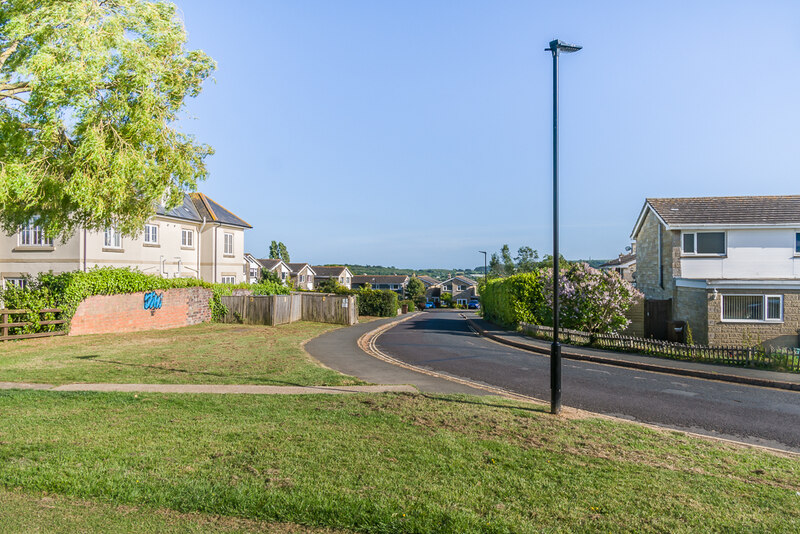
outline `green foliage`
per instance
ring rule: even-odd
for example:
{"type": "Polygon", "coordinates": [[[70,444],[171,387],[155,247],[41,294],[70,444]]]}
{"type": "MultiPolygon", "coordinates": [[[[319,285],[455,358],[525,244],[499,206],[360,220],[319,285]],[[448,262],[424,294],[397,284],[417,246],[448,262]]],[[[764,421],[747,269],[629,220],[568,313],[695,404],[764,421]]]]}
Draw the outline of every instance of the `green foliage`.
{"type": "Polygon", "coordinates": [[[424,296],[426,291],[423,282],[415,276],[409,279],[406,289],[406,294],[410,300],[415,300],[420,296],[424,296]]]}
{"type": "Polygon", "coordinates": [[[356,292],[358,304],[358,311],[359,315],[368,316],[390,317],[396,315],[398,308],[398,298],[396,292],[389,290],[375,290],[367,288],[363,288],[356,292]]]}
{"type": "Polygon", "coordinates": [[[501,255],[503,266],[503,274],[506,276],[510,276],[514,274],[516,270],[516,267],[514,261],[511,256],[509,247],[507,244],[503,244],[500,255],[501,255]]]}
{"type": "Polygon", "coordinates": [[[414,298],[413,301],[415,305],[418,310],[424,310],[426,305],[427,299],[425,295],[421,295],[414,298]]]}
{"type": "Polygon", "coordinates": [[[162,1],[120,0],[101,2],[89,0],[59,1],[0,1],[0,220],[0,225],[8,232],[36,217],[49,236],[70,236],[78,226],[98,230],[115,225],[123,234],[138,234],[166,193],[168,208],[180,203],[184,190],[192,190],[207,175],[204,159],[214,151],[174,128],[187,98],[199,95],[202,83],[215,69],[214,61],[201,50],[186,50],[187,35],[174,4],[162,1]]]}
{"type": "Polygon", "coordinates": [[[287,263],[291,262],[290,261],[290,257],[287,248],[283,242],[278,242],[274,240],[270,244],[268,253],[270,259],[280,259],[287,263]]]}
{"type": "Polygon", "coordinates": [[[338,281],[334,278],[328,278],[320,282],[317,288],[317,292],[327,293],[346,294],[350,294],[352,290],[350,290],[338,283],[338,281]]]}
{"type": "Polygon", "coordinates": [[[276,271],[271,271],[266,268],[261,268],[261,275],[260,282],[270,282],[274,283],[281,284],[281,280],[280,277],[276,271]]]}
{"type": "MultiPolygon", "coordinates": [[[[247,289],[257,295],[288,294],[289,289],[279,283],[267,282],[256,284],[213,284],[191,278],[164,278],[125,268],[102,267],[90,270],[86,272],[76,271],[55,275],[50,273],[40,273],[36,280],[31,280],[28,289],[22,290],[13,287],[0,291],[0,296],[6,308],[31,310],[28,320],[32,321],[36,311],[47,308],[59,308],[63,310],[62,318],[69,321],[82,301],[91,296],[121,294],[191,287],[203,287],[212,289],[212,297],[210,303],[213,318],[217,320],[228,311],[221,303],[221,297],[231,295],[234,289],[247,289]]],[[[38,328],[29,328],[30,331],[43,331],[38,328]]]]}
{"type": "Polygon", "coordinates": [[[545,289],[537,273],[523,273],[507,278],[498,278],[490,280],[481,287],[481,308],[483,316],[488,320],[504,326],[515,327],[521,322],[526,322],[534,324],[541,324],[541,318],[546,305],[543,294],[545,289]]]}
{"type": "Polygon", "coordinates": [[[453,301],[452,294],[450,293],[444,293],[444,291],[441,295],[440,300],[443,308],[444,307],[449,307],[451,306],[453,301]]]}

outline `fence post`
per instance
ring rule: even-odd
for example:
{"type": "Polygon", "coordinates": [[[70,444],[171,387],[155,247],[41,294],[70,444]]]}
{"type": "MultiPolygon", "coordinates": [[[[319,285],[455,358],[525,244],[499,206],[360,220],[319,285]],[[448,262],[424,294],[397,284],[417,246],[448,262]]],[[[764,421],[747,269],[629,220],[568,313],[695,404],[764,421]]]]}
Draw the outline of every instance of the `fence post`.
{"type": "Polygon", "coordinates": [[[7,337],[9,329],[7,325],[9,321],[8,320],[8,312],[5,310],[0,310],[0,315],[2,315],[2,336],[0,336],[1,337],[7,337]]]}

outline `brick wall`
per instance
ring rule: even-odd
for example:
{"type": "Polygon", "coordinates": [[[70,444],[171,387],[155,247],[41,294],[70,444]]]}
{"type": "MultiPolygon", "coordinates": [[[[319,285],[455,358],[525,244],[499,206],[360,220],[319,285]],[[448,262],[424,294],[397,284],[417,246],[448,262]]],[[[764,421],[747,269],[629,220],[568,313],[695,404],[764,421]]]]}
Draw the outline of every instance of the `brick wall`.
{"type": "MultiPolygon", "coordinates": [[[[733,345],[737,346],[762,344],[775,346],[798,347],[798,332],[800,328],[800,291],[796,290],[767,291],[771,295],[784,295],[784,321],[780,323],[734,323],[721,321],[721,314],[722,298],[718,295],[715,299],[711,293],[708,302],[708,344],[713,345],[733,345]]],[[[718,294],[759,294],[759,291],[737,291],[723,290],[718,294]]]]}
{"type": "Polygon", "coordinates": [[[81,303],[72,319],[69,335],[77,335],[124,332],[174,328],[211,321],[211,312],[209,303],[212,293],[210,289],[194,287],[159,291],[155,292],[163,295],[161,308],[156,310],[144,310],[144,292],[130,294],[90,297],[81,303]]]}

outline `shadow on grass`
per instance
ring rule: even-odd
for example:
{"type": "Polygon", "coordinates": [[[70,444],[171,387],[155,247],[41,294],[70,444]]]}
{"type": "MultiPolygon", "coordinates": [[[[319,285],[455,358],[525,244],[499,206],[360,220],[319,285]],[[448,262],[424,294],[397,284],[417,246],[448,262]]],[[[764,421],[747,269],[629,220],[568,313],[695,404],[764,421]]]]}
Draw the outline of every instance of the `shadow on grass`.
{"type": "Polygon", "coordinates": [[[418,394],[427,399],[435,401],[483,406],[505,409],[521,410],[522,411],[544,413],[549,413],[549,407],[542,405],[535,405],[527,406],[518,404],[516,405],[506,405],[483,402],[465,397],[442,396],[423,393],[418,394]]]}
{"type": "Polygon", "coordinates": [[[88,355],[84,356],[76,356],[75,359],[87,360],[101,363],[131,367],[156,370],[162,372],[170,372],[179,373],[187,375],[198,375],[214,377],[226,379],[240,379],[247,380],[254,384],[269,385],[278,385],[289,386],[306,387],[309,385],[299,383],[244,375],[226,374],[203,371],[195,371],[144,364],[139,364],[110,360],[100,359],[101,355],[88,355]]]}

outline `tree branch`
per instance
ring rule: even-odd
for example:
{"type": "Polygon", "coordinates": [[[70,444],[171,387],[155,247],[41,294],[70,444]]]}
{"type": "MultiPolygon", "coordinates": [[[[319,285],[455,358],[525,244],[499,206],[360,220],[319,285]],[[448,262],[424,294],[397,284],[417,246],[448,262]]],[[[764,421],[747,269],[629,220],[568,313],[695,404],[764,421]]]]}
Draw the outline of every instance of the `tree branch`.
{"type": "Polygon", "coordinates": [[[15,52],[19,44],[19,41],[13,41],[7,49],[0,54],[0,68],[2,68],[7,59],[15,52]]]}

